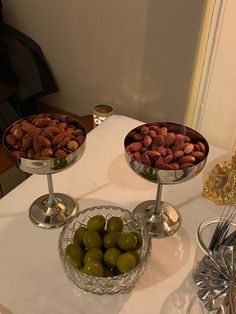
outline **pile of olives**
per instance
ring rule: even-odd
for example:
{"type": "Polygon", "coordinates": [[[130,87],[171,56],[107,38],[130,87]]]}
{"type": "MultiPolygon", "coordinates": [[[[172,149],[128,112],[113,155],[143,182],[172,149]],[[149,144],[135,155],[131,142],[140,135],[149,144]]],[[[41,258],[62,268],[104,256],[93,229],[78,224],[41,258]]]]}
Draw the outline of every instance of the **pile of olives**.
{"type": "Polygon", "coordinates": [[[65,250],[65,257],[67,262],[84,273],[92,276],[101,277],[111,277],[125,273],[136,267],[140,261],[140,257],[138,251],[136,251],[142,247],[142,236],[137,232],[133,231],[125,232],[123,229],[123,220],[119,217],[112,216],[107,222],[103,215],[96,215],[89,219],[86,226],[79,227],[74,233],[72,243],[68,245],[65,250]]]}

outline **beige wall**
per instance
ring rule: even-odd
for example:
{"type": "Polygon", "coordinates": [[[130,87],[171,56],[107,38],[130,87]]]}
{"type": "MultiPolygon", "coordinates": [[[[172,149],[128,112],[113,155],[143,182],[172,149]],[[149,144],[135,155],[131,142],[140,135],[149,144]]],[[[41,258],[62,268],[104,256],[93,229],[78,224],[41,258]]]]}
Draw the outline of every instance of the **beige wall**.
{"type": "Polygon", "coordinates": [[[215,36],[209,43],[209,51],[213,46],[212,56],[208,64],[205,64],[207,74],[205,79],[201,83],[203,87],[199,95],[197,105],[196,115],[195,119],[197,122],[195,126],[200,132],[206,136],[210,144],[232,151],[236,149],[236,65],[235,57],[236,55],[236,39],[234,31],[236,24],[235,15],[236,17],[236,4],[235,0],[224,0],[220,11],[218,27],[216,28],[217,25],[213,25],[212,31],[217,30],[215,36]]]}
{"type": "Polygon", "coordinates": [[[111,0],[83,0],[8,0],[4,2],[5,21],[29,35],[39,43],[45,54],[60,87],[60,92],[50,97],[47,101],[54,105],[78,114],[90,114],[94,105],[100,103],[111,103],[115,108],[115,112],[146,121],[157,120],[165,120],[183,122],[187,103],[188,91],[192,72],[203,5],[204,0],[111,0]]]}

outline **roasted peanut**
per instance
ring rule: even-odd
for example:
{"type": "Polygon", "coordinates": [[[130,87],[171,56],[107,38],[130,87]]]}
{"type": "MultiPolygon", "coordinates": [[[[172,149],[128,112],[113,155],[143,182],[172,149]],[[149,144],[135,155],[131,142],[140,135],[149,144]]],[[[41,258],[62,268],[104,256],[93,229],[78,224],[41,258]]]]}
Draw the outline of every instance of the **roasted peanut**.
{"type": "Polygon", "coordinates": [[[167,133],[167,134],[165,138],[166,143],[168,147],[172,145],[175,141],[176,136],[175,133],[171,132],[167,133]]]}
{"type": "Polygon", "coordinates": [[[206,150],[205,145],[201,142],[200,141],[198,142],[197,143],[200,149],[200,151],[204,153],[205,155],[206,150]]]}
{"type": "Polygon", "coordinates": [[[180,164],[180,169],[183,169],[191,167],[195,164],[191,163],[182,163],[184,164],[180,164]]]}
{"type": "Polygon", "coordinates": [[[133,139],[136,141],[141,141],[143,139],[144,135],[137,133],[133,135],[133,139]]]}
{"type": "Polygon", "coordinates": [[[67,155],[65,151],[61,149],[58,149],[55,153],[55,157],[60,158],[61,157],[65,157],[67,155]]]}
{"type": "Polygon", "coordinates": [[[40,135],[36,138],[38,138],[38,142],[39,142],[41,146],[46,147],[52,146],[51,145],[51,141],[47,138],[41,135],[40,135]]]}
{"type": "Polygon", "coordinates": [[[77,137],[77,136],[84,135],[84,132],[80,129],[76,129],[78,130],[73,130],[72,134],[77,137]]]}
{"type": "Polygon", "coordinates": [[[134,152],[132,155],[133,158],[138,161],[141,162],[141,154],[137,151],[138,152],[134,152]]]}
{"type": "Polygon", "coordinates": [[[133,142],[135,143],[131,143],[128,147],[129,150],[133,152],[139,151],[142,147],[142,146],[141,142],[133,142]]]}
{"type": "Polygon", "coordinates": [[[167,170],[173,170],[172,166],[169,164],[164,163],[156,162],[155,166],[160,169],[167,170]]]}
{"type": "Polygon", "coordinates": [[[168,155],[164,157],[163,156],[164,163],[170,163],[173,159],[173,155],[168,155]]]}
{"type": "Polygon", "coordinates": [[[48,132],[54,135],[58,135],[57,134],[61,133],[60,127],[59,129],[57,126],[50,126],[45,128],[44,132],[48,132]]]}
{"type": "Polygon", "coordinates": [[[32,137],[40,135],[41,131],[41,129],[39,128],[33,127],[31,128],[30,128],[28,132],[27,131],[28,136],[32,136],[32,137]]]}
{"type": "Polygon", "coordinates": [[[33,140],[33,148],[35,153],[37,153],[41,152],[42,148],[42,147],[39,142],[38,137],[34,137],[33,140]]]}
{"type": "Polygon", "coordinates": [[[145,151],[141,156],[142,163],[145,165],[149,166],[150,168],[151,163],[150,159],[147,153],[145,151]]]}
{"type": "Polygon", "coordinates": [[[149,127],[145,126],[143,126],[142,128],[141,126],[140,133],[141,134],[145,135],[149,134],[149,127]]]}
{"type": "Polygon", "coordinates": [[[197,159],[203,159],[205,156],[203,152],[197,151],[193,151],[191,154],[191,156],[195,157],[197,159]]]}
{"type": "Polygon", "coordinates": [[[194,149],[194,145],[190,143],[186,143],[188,144],[185,144],[183,148],[183,152],[186,154],[191,154],[192,153],[194,149]]]}
{"type": "Polygon", "coordinates": [[[179,164],[175,162],[172,162],[168,164],[174,169],[172,170],[178,170],[180,168],[179,164]]]}
{"type": "Polygon", "coordinates": [[[161,146],[157,148],[157,152],[159,152],[162,156],[166,156],[167,154],[167,149],[163,146],[161,146]]]}
{"type": "Polygon", "coordinates": [[[143,139],[143,145],[146,147],[150,147],[152,144],[153,140],[149,135],[145,135],[143,139]]]}
{"type": "Polygon", "coordinates": [[[48,147],[46,148],[44,148],[41,152],[41,156],[43,156],[46,157],[44,156],[51,157],[52,157],[54,152],[53,152],[52,148],[48,147]]]}
{"type": "Polygon", "coordinates": [[[69,141],[67,144],[67,148],[72,151],[74,151],[78,149],[79,145],[77,142],[72,140],[73,141],[69,141]]]}
{"type": "Polygon", "coordinates": [[[46,127],[50,125],[51,119],[48,117],[43,117],[41,118],[36,118],[34,121],[34,125],[37,127],[46,127]]]}
{"type": "Polygon", "coordinates": [[[160,134],[166,136],[168,132],[168,131],[167,127],[161,127],[160,132],[160,134]]]}
{"type": "Polygon", "coordinates": [[[153,130],[158,134],[160,134],[160,126],[158,125],[152,125],[148,128],[151,130],[153,130]]]}
{"type": "Polygon", "coordinates": [[[156,138],[157,134],[156,131],[152,130],[149,130],[149,136],[152,138],[156,138]]]}
{"type": "Polygon", "coordinates": [[[16,128],[15,129],[13,132],[14,137],[18,140],[21,140],[23,137],[24,133],[21,127],[20,126],[16,128]]]}
{"type": "Polygon", "coordinates": [[[158,145],[159,146],[165,146],[166,142],[164,136],[162,135],[157,135],[155,139],[154,138],[154,143],[158,145]]]}
{"type": "Polygon", "coordinates": [[[158,159],[161,155],[159,152],[155,151],[147,151],[146,154],[152,159],[158,159]]]}
{"type": "Polygon", "coordinates": [[[57,134],[55,137],[54,137],[52,142],[54,146],[55,145],[58,145],[61,140],[62,142],[63,137],[64,139],[64,134],[62,133],[57,134]]]}
{"type": "Polygon", "coordinates": [[[178,150],[173,153],[173,157],[177,159],[183,157],[184,156],[184,152],[182,150],[178,150]]]}
{"type": "Polygon", "coordinates": [[[178,162],[182,164],[187,163],[194,163],[195,161],[195,157],[188,155],[189,156],[185,156],[181,157],[178,161],[180,161],[178,162]]]}
{"type": "Polygon", "coordinates": [[[23,150],[27,150],[31,147],[32,143],[32,137],[28,136],[27,136],[23,138],[22,141],[22,148],[23,150]]]}
{"type": "Polygon", "coordinates": [[[5,139],[6,143],[13,146],[14,144],[15,146],[16,141],[14,136],[10,134],[7,134],[5,139]]]}
{"type": "Polygon", "coordinates": [[[31,128],[34,128],[34,125],[33,124],[28,122],[24,120],[24,121],[21,122],[21,127],[24,132],[28,133],[31,128]]]}

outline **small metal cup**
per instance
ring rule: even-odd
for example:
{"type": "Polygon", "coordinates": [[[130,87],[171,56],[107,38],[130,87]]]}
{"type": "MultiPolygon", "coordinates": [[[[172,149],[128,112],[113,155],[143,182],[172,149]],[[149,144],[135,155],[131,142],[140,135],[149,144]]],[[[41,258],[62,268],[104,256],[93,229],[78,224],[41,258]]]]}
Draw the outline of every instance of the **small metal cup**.
{"type": "Polygon", "coordinates": [[[93,113],[94,127],[98,126],[100,124],[113,114],[113,113],[114,110],[112,106],[105,104],[99,104],[94,107],[93,113]]]}

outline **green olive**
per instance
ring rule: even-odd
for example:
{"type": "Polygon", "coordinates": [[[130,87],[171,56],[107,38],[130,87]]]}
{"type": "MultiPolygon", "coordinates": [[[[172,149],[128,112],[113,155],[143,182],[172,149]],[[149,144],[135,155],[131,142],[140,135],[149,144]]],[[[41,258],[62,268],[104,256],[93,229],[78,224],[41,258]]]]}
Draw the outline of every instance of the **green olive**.
{"type": "Polygon", "coordinates": [[[116,267],[117,265],[117,260],[119,256],[121,253],[121,251],[117,248],[109,248],[109,250],[108,248],[104,254],[104,260],[105,264],[112,267],[116,267]]]}
{"type": "Polygon", "coordinates": [[[106,249],[111,248],[119,247],[118,246],[117,241],[120,234],[120,232],[116,231],[112,232],[110,232],[105,235],[103,239],[103,245],[106,249]]]}
{"type": "Polygon", "coordinates": [[[101,249],[97,248],[93,248],[89,250],[85,255],[83,261],[84,261],[84,265],[85,265],[92,260],[95,260],[101,262],[103,261],[103,253],[101,249]]]}
{"type": "Polygon", "coordinates": [[[143,240],[141,235],[139,234],[141,233],[135,232],[130,232],[133,233],[137,238],[137,243],[136,250],[141,248],[143,244],[143,240]]]}
{"type": "Polygon", "coordinates": [[[102,241],[101,237],[97,231],[93,230],[87,230],[83,235],[83,242],[86,248],[89,250],[93,248],[102,248],[102,241]]]}
{"type": "Polygon", "coordinates": [[[77,229],[74,234],[73,238],[73,242],[79,244],[77,245],[83,246],[83,235],[87,230],[87,228],[83,227],[81,227],[77,229]]]}
{"type": "Polygon", "coordinates": [[[111,232],[116,231],[121,232],[123,228],[123,220],[119,217],[111,217],[108,221],[107,228],[108,232],[111,232]]]}
{"type": "Polygon", "coordinates": [[[119,256],[117,260],[117,266],[118,270],[122,273],[125,273],[131,270],[135,267],[136,267],[136,259],[134,255],[133,254],[129,252],[126,252],[120,255],[119,256]]]}
{"type": "Polygon", "coordinates": [[[87,263],[84,267],[83,272],[89,275],[99,277],[103,277],[104,271],[103,272],[103,267],[101,263],[95,260],[91,260],[91,261],[87,263]]]}
{"type": "Polygon", "coordinates": [[[100,232],[105,229],[104,228],[106,224],[106,220],[105,220],[104,216],[100,215],[97,215],[93,217],[88,220],[87,224],[87,228],[91,230],[95,230],[99,232],[100,232]]]}
{"type": "Polygon", "coordinates": [[[118,238],[117,242],[119,247],[123,250],[127,251],[128,250],[132,250],[136,248],[137,244],[137,239],[136,235],[131,232],[124,232],[123,234],[122,232],[118,238]]]}
{"type": "Polygon", "coordinates": [[[74,243],[72,243],[67,246],[65,250],[65,257],[68,263],[69,263],[76,268],[81,268],[83,265],[83,260],[85,253],[85,252],[78,244],[74,243]]]}

